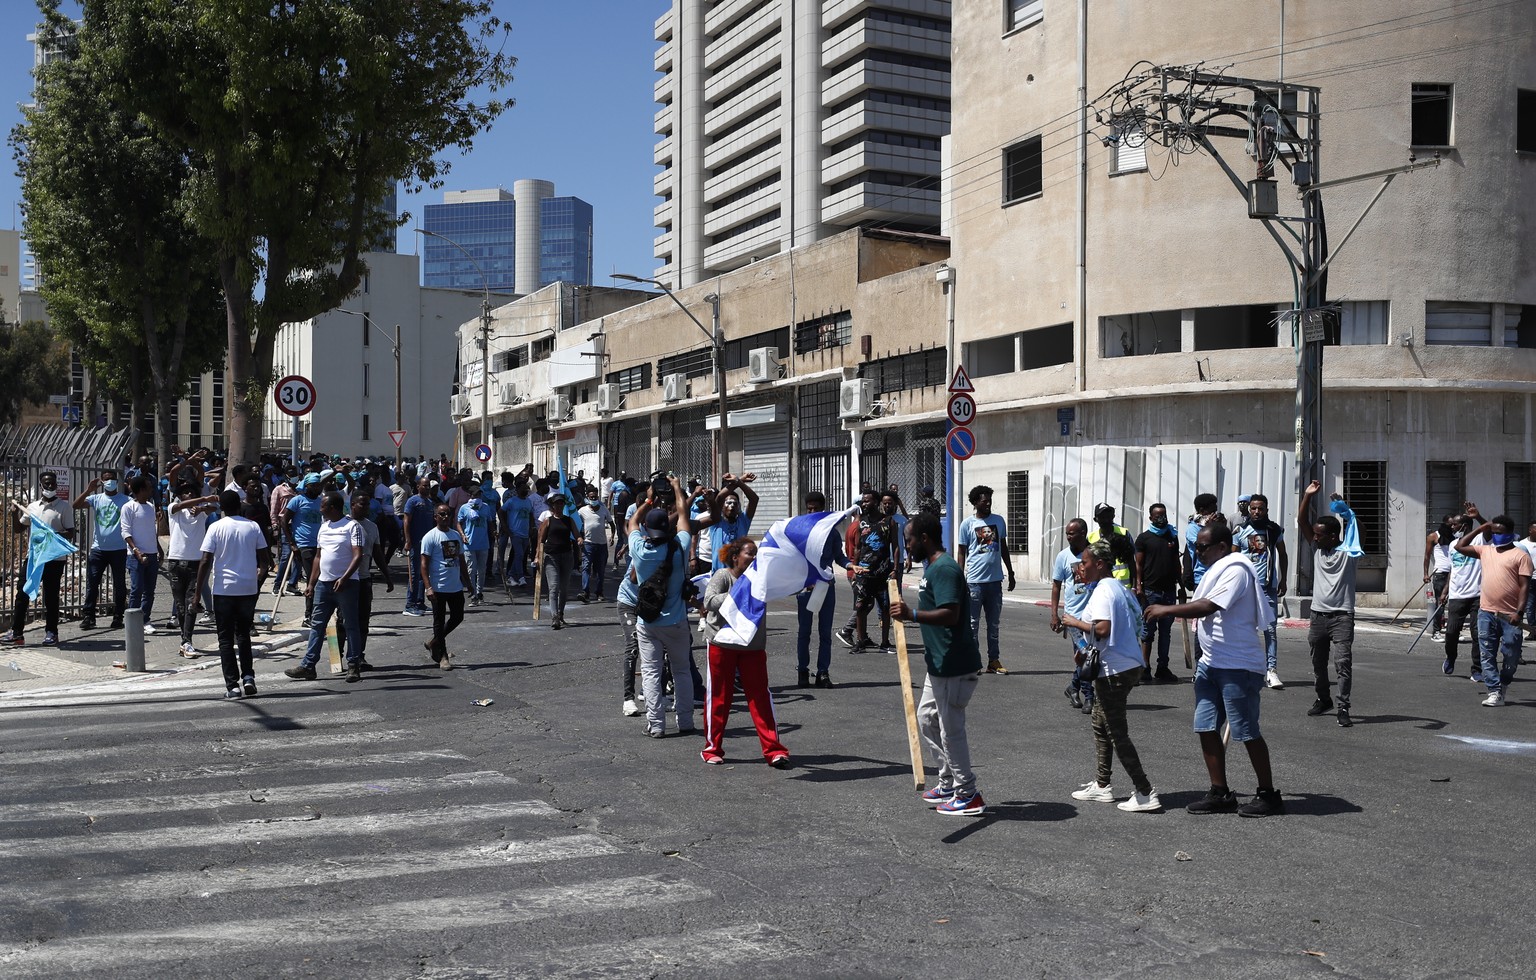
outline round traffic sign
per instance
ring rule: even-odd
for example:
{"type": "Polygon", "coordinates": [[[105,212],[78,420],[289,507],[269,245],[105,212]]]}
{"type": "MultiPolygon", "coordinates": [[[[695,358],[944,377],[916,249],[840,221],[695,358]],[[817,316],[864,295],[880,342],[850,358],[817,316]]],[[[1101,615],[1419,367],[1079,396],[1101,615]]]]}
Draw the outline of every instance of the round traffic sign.
{"type": "Polygon", "coordinates": [[[966,393],[958,392],[951,395],[948,404],[948,418],[956,426],[968,426],[975,418],[977,406],[973,397],[966,393]]]}
{"type": "Polygon", "coordinates": [[[976,442],[974,434],[969,428],[962,426],[956,426],[949,431],[946,437],[946,448],[950,456],[958,461],[965,461],[975,454],[976,442]]]}
{"type": "Polygon", "coordinates": [[[484,444],[480,444],[475,448],[474,453],[477,460],[483,463],[487,462],[491,459],[492,453],[491,446],[484,444]]]}
{"type": "Polygon", "coordinates": [[[312,382],[303,376],[291,375],[279,380],[274,389],[274,399],[279,410],[293,417],[308,415],[313,409],[316,399],[316,391],[312,382]]]}

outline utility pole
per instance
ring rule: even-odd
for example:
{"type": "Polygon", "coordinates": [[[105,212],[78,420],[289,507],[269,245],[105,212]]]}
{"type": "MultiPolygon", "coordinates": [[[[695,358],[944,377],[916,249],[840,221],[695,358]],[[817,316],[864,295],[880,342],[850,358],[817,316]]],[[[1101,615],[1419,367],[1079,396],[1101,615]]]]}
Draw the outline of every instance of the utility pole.
{"type": "Polygon", "coordinates": [[[489,338],[492,318],[488,292],[482,302],[481,331],[479,342],[481,350],[481,386],[480,441],[482,445],[490,445],[489,432],[489,386],[490,382],[489,361],[489,338]]]}
{"type": "Polygon", "coordinates": [[[720,297],[718,293],[710,293],[704,298],[712,307],[712,327],[714,383],[717,395],[719,423],[716,433],[716,453],[718,470],[716,476],[716,486],[729,470],[728,460],[729,456],[728,434],[725,352],[725,343],[720,317],[720,297]]]}
{"type": "MultiPolygon", "coordinates": [[[[395,385],[395,429],[398,433],[403,429],[402,406],[401,326],[397,322],[395,326],[394,339],[395,385]]],[[[402,461],[403,445],[397,445],[396,458],[396,472],[398,472],[402,461]]]]}

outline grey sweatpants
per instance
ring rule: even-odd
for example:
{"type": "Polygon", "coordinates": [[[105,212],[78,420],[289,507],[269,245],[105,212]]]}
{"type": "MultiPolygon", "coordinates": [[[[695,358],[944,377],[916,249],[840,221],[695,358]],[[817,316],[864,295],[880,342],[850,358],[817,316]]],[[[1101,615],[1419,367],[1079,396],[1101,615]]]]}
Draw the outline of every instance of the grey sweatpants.
{"type": "Polygon", "coordinates": [[[690,667],[691,635],[687,619],[680,623],[668,626],[661,626],[640,621],[637,627],[643,689],[646,703],[647,728],[658,733],[665,731],[665,716],[663,704],[663,662],[670,663],[674,687],[673,691],[678,730],[685,733],[695,730],[694,715],[694,691],[690,667]]]}
{"type": "Polygon", "coordinates": [[[958,796],[971,796],[977,789],[972,770],[965,721],[965,709],[977,687],[978,674],[968,673],[962,676],[948,677],[926,676],[917,711],[919,731],[930,752],[937,761],[938,787],[953,789],[958,796]]]}

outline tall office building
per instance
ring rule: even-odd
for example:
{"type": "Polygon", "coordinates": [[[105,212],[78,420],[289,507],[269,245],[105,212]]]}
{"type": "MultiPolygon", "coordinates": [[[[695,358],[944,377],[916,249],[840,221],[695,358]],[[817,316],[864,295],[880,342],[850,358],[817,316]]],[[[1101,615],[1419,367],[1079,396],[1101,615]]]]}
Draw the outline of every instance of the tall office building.
{"type": "Polygon", "coordinates": [[[423,237],[423,285],[438,288],[483,289],[505,294],[526,294],[558,281],[590,286],[592,274],[593,211],[590,204],[576,197],[554,197],[554,183],[540,180],[518,180],[510,193],[502,188],[445,192],[443,204],[423,207],[423,228],[432,233],[423,237]]]}
{"type": "Polygon", "coordinates": [[[939,232],[941,138],[950,132],[950,0],[675,0],[670,10],[655,22],[657,98],[655,163],[663,167],[653,186],[663,202],[656,207],[658,277],[682,287],[853,226],[939,232]]]}

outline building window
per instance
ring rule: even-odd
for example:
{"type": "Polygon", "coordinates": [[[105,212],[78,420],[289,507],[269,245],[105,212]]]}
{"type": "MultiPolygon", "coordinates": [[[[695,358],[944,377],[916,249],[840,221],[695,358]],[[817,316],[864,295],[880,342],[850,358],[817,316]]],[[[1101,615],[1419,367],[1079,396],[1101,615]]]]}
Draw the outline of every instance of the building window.
{"type": "Polygon", "coordinates": [[[802,450],[826,450],[841,449],[847,447],[847,436],[841,428],[839,421],[839,381],[835,380],[801,385],[797,391],[796,428],[802,450]]]}
{"type": "Polygon", "coordinates": [[[947,383],[946,366],[947,354],[942,346],[876,360],[860,366],[859,376],[873,381],[878,395],[926,387],[941,386],[947,383]]]}
{"type": "Polygon", "coordinates": [[[1266,304],[1262,305],[1202,308],[1194,311],[1194,329],[1195,351],[1211,350],[1271,348],[1277,344],[1277,321],[1280,310],[1290,308],[1289,304],[1266,304]]]}
{"type": "Polygon", "coordinates": [[[963,359],[970,377],[978,378],[1011,373],[1017,371],[1017,334],[988,338],[963,345],[963,359]]]}
{"type": "Polygon", "coordinates": [[[362,317],[360,320],[362,335],[362,345],[365,349],[371,346],[371,335],[370,325],[367,317],[362,317]]]}
{"type": "Polygon", "coordinates": [[[1005,27],[1007,31],[1019,30],[1033,25],[1043,20],[1044,0],[1004,0],[1005,6],[1005,27]]]}
{"type": "Polygon", "coordinates": [[[370,397],[370,365],[365,362],[362,366],[362,396],[365,398],[370,397]]]}
{"type": "MultiPolygon", "coordinates": [[[[189,424],[188,428],[189,444],[186,448],[191,451],[192,445],[202,437],[202,379],[199,375],[191,380],[187,398],[189,413],[189,424]]],[[[174,432],[174,425],[175,420],[165,420],[174,432]]]]}
{"type": "Polygon", "coordinates": [[[725,343],[725,365],[726,371],[748,367],[751,350],[766,347],[775,348],[777,358],[783,360],[789,356],[790,329],[786,326],[725,343]]]}
{"type": "Polygon", "coordinates": [[[1390,330],[1389,301],[1347,301],[1340,304],[1339,341],[1340,345],[1379,345],[1389,343],[1390,330]]]}
{"type": "Polygon", "coordinates": [[[1536,523],[1536,462],[1510,462],[1505,464],[1504,483],[1504,513],[1515,521],[1515,532],[1524,538],[1530,524],[1536,523]]]}
{"type": "Polygon", "coordinates": [[[1182,310],[1163,310],[1106,316],[1101,318],[1101,357],[1112,358],[1180,352],[1182,344],[1182,310]]]}
{"type": "Polygon", "coordinates": [[[362,423],[362,432],[361,439],[366,442],[370,440],[370,416],[366,414],[361,415],[362,423]]]}
{"type": "Polygon", "coordinates": [[[1005,205],[1039,196],[1042,192],[1042,140],[1040,136],[1035,136],[1004,149],[1004,194],[1003,201],[1005,205]]]}
{"type": "Polygon", "coordinates": [[[525,366],[529,363],[529,347],[524,344],[513,348],[495,353],[492,358],[492,370],[497,373],[515,369],[525,366]]]}
{"type": "Polygon", "coordinates": [[[542,361],[550,358],[552,354],[554,343],[554,337],[536,339],[531,346],[531,361],[534,362],[542,361]]]}
{"type": "Polygon", "coordinates": [[[221,438],[224,434],[225,410],[224,390],[225,380],[222,371],[216,371],[211,374],[212,396],[212,434],[221,438]]]}
{"type": "Polygon", "coordinates": [[[1448,84],[1436,84],[1414,83],[1411,90],[1411,145],[1427,147],[1448,147],[1453,145],[1453,87],[1448,84]]]}
{"type": "Polygon", "coordinates": [[[1465,461],[1427,461],[1426,466],[1426,516],[1427,530],[1434,530],[1446,515],[1458,515],[1462,513],[1466,499],[1465,461]]]}
{"type": "Polygon", "coordinates": [[[1020,334],[1021,370],[1029,370],[1073,362],[1073,335],[1072,324],[1064,323],[1025,331],[1020,334]]]}
{"type": "Polygon", "coordinates": [[[1116,175],[1147,170],[1146,144],[1147,140],[1141,119],[1132,116],[1110,122],[1110,174],[1116,175]]]}
{"type": "Polygon", "coordinates": [[[1425,305],[1425,340],[1428,345],[1490,346],[1492,337],[1493,305],[1489,303],[1427,301],[1425,305]]]}
{"type": "Polygon", "coordinates": [[[651,386],[652,370],[652,365],[647,362],[618,371],[608,373],[605,377],[605,382],[618,385],[620,392],[625,394],[647,389],[651,386]]]}
{"type": "Polygon", "coordinates": [[[851,342],[852,314],[846,310],[802,321],[796,325],[794,336],[794,354],[804,354],[820,350],[845,346],[851,342]]]}
{"type": "Polygon", "coordinates": [[[680,373],[689,378],[705,376],[713,372],[713,353],[711,348],[705,347],[662,358],[657,362],[657,375],[664,377],[670,374],[680,373]]]}
{"type": "Polygon", "coordinates": [[[1007,476],[1006,492],[1007,496],[1007,542],[1010,554],[1017,555],[1029,555],[1029,471],[1010,471],[1007,476]]]}
{"type": "MultiPolygon", "coordinates": [[[[1388,507],[1387,465],[1386,461],[1345,461],[1343,476],[1343,496],[1356,515],[1361,547],[1368,556],[1386,556],[1387,550],[1388,507]]],[[[1326,507],[1326,503],[1318,503],[1317,507],[1326,507]]]]}
{"type": "Polygon", "coordinates": [[[1528,153],[1536,153],[1536,90],[1517,90],[1517,99],[1516,146],[1517,152],[1528,153]]]}

